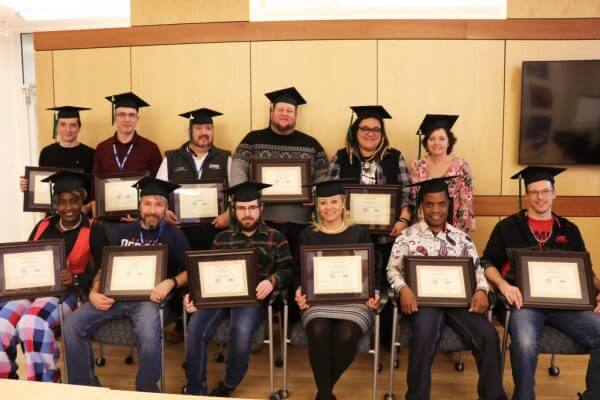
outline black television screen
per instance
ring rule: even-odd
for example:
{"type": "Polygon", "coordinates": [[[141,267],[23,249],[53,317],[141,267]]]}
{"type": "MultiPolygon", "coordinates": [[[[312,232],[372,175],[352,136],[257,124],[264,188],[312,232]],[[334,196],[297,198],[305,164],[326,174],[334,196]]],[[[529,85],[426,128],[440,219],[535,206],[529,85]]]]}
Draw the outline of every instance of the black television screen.
{"type": "Polygon", "coordinates": [[[523,61],[522,66],[521,107],[519,157],[519,164],[600,164],[600,60],[574,60],[570,61],[523,61]]]}

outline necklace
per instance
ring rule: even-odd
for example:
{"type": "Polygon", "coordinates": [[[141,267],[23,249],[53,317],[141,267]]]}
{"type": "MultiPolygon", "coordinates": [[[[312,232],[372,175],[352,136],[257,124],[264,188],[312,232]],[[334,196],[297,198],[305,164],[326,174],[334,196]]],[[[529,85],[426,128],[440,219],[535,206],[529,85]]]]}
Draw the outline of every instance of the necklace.
{"type": "Polygon", "coordinates": [[[345,228],[344,224],[342,223],[343,224],[339,227],[335,229],[331,230],[328,229],[323,226],[321,226],[321,229],[324,233],[333,234],[342,232],[345,228]]]}
{"type": "Polygon", "coordinates": [[[62,220],[63,219],[59,219],[59,227],[60,227],[62,231],[67,231],[75,229],[81,224],[82,220],[82,216],[80,213],[80,217],[78,221],[73,227],[69,228],[67,228],[63,225],[62,220]]]}

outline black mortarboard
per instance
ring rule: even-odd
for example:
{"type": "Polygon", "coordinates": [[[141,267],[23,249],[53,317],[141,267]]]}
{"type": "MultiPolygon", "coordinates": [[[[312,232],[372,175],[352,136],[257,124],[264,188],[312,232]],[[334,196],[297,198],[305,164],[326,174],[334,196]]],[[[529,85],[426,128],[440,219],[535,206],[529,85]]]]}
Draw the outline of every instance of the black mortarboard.
{"type": "Polygon", "coordinates": [[[151,195],[159,195],[164,197],[168,199],[171,192],[180,187],[180,185],[165,181],[149,176],[145,176],[134,184],[132,187],[136,187],[140,191],[139,196],[141,197],[151,195]]]}
{"type": "Polygon", "coordinates": [[[139,110],[139,108],[149,106],[149,104],[142,99],[133,92],[124,92],[126,93],[116,94],[105,97],[105,99],[112,103],[112,122],[114,125],[114,116],[116,108],[123,107],[129,107],[134,109],[139,110]]]}
{"type": "Polygon", "coordinates": [[[295,87],[289,87],[289,88],[273,91],[274,92],[265,93],[265,96],[269,99],[272,104],[283,102],[298,106],[306,103],[305,99],[301,95],[296,89],[295,87]]]}
{"type": "Polygon", "coordinates": [[[342,194],[341,195],[345,194],[345,191],[343,185],[345,183],[357,182],[357,179],[353,178],[334,178],[332,179],[324,180],[312,183],[313,184],[303,185],[305,187],[315,187],[315,197],[329,197],[342,194]]]}
{"type": "Polygon", "coordinates": [[[212,118],[217,116],[224,115],[222,113],[206,108],[200,108],[195,110],[179,114],[179,116],[189,119],[190,126],[197,124],[213,124],[213,120],[212,118]]]}
{"type": "Polygon", "coordinates": [[[86,187],[92,175],[86,173],[71,171],[59,171],[49,176],[42,180],[42,182],[49,182],[53,184],[53,193],[57,193],[57,194],[71,191],[86,187]]]}
{"type": "Polygon", "coordinates": [[[421,200],[425,194],[432,193],[444,192],[448,192],[448,181],[458,176],[457,175],[447,176],[435,178],[407,185],[407,187],[420,187],[417,197],[417,205],[420,204],[421,200]]]}
{"type": "Polygon", "coordinates": [[[367,118],[375,118],[379,120],[387,119],[391,119],[392,117],[383,106],[379,105],[372,105],[368,106],[354,106],[350,107],[356,114],[358,118],[362,119],[367,118]]]}
{"type": "Polygon", "coordinates": [[[260,191],[272,185],[259,182],[248,181],[241,183],[222,191],[228,195],[232,196],[232,201],[235,202],[239,201],[246,202],[255,200],[260,199],[261,195],[260,191]]]}
{"type": "Polygon", "coordinates": [[[423,135],[428,133],[434,130],[439,128],[443,128],[449,132],[452,128],[459,116],[457,115],[426,114],[417,131],[417,135],[423,135]]]}
{"type": "Polygon", "coordinates": [[[566,170],[566,168],[553,167],[541,166],[535,166],[531,165],[526,167],[515,174],[510,179],[519,179],[519,194],[518,199],[519,209],[523,208],[522,207],[522,193],[521,180],[524,180],[525,187],[531,183],[543,180],[546,180],[554,184],[554,176],[559,174],[566,170]]]}
{"type": "Polygon", "coordinates": [[[54,111],[56,112],[53,115],[53,138],[56,138],[57,134],[57,122],[59,118],[80,118],[79,112],[82,111],[91,110],[91,108],[82,107],[76,106],[59,106],[57,107],[48,108],[45,110],[54,111]]]}

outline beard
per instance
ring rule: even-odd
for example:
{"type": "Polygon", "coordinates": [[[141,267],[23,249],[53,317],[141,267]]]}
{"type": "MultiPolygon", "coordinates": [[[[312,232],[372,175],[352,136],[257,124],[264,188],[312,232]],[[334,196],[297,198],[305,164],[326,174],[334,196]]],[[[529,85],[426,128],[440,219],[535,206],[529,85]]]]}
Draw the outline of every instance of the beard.
{"type": "Polygon", "coordinates": [[[245,232],[251,232],[255,230],[258,226],[260,222],[260,218],[255,219],[245,218],[238,222],[238,224],[241,230],[245,232]]]}
{"type": "Polygon", "coordinates": [[[146,214],[141,217],[142,223],[143,228],[147,230],[153,230],[158,228],[162,220],[161,216],[154,214],[146,214]]]}
{"type": "Polygon", "coordinates": [[[210,137],[207,135],[202,135],[196,139],[193,143],[196,146],[203,149],[208,148],[212,146],[212,142],[210,137]]]}
{"type": "Polygon", "coordinates": [[[294,130],[296,125],[295,122],[289,122],[280,123],[276,121],[273,121],[272,124],[278,131],[283,131],[294,130]]]}

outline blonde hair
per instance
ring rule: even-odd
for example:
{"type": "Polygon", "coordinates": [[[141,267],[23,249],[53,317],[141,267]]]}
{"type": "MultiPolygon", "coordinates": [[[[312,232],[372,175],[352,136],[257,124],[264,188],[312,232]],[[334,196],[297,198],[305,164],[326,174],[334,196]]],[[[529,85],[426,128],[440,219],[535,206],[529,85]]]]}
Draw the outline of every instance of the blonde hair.
{"type": "MultiPolygon", "coordinates": [[[[323,231],[323,226],[320,218],[318,218],[318,211],[317,207],[318,201],[318,197],[315,200],[316,207],[314,212],[317,214],[311,223],[311,226],[314,232],[323,231]]],[[[353,225],[353,223],[349,210],[346,209],[345,204],[345,200],[344,202],[342,214],[343,230],[347,229],[349,226],[353,225]]],[[[341,195],[345,199],[345,195],[341,195]]]]}

